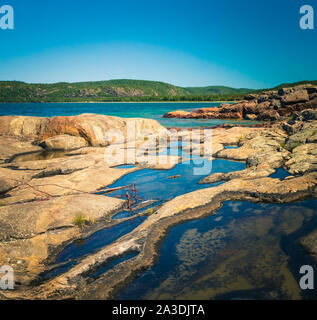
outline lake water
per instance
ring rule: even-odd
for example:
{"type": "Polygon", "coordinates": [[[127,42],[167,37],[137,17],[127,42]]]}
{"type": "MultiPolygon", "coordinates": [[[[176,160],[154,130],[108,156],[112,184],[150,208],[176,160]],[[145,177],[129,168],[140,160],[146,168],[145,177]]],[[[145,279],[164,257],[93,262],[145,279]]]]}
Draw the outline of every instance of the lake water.
{"type": "Polygon", "coordinates": [[[200,119],[196,120],[190,119],[167,119],[162,117],[165,113],[179,109],[189,111],[197,108],[206,107],[215,107],[220,105],[220,103],[204,103],[199,102],[195,103],[22,103],[0,104],[0,116],[5,115],[18,115],[44,117],[63,116],[69,116],[78,115],[84,113],[92,113],[131,118],[139,117],[142,118],[150,118],[158,120],[163,125],[167,127],[181,127],[214,126],[225,123],[246,124],[255,124],[255,121],[235,120],[200,119]]]}

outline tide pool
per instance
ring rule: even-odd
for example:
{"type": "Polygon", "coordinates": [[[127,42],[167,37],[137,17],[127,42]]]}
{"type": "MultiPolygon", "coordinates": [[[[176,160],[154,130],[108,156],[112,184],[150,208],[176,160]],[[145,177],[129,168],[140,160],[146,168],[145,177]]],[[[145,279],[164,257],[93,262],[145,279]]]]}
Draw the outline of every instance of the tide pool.
{"type": "Polygon", "coordinates": [[[316,200],[308,200],[302,202],[287,204],[264,204],[239,201],[227,201],[215,214],[202,219],[190,221],[176,226],[171,229],[161,248],[159,260],[152,268],[141,275],[118,294],[117,299],[137,299],[170,300],[179,299],[184,300],[191,299],[195,300],[224,299],[234,300],[247,299],[317,299],[315,290],[301,290],[298,283],[301,276],[298,271],[302,265],[314,265],[314,261],[300,245],[299,239],[313,230],[317,220],[316,200]]]}

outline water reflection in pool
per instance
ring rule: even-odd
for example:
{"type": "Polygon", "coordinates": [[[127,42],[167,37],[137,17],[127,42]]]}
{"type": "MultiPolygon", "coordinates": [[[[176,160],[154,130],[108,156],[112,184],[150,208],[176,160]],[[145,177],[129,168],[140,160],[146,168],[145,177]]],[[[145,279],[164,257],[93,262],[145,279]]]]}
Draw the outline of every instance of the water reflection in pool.
{"type": "Polygon", "coordinates": [[[59,158],[66,158],[67,156],[67,152],[65,151],[59,150],[51,151],[47,151],[43,151],[26,153],[22,154],[19,154],[15,156],[11,159],[10,160],[11,163],[22,163],[28,161],[50,160],[52,159],[59,158]]]}
{"type": "Polygon", "coordinates": [[[117,299],[289,299],[316,298],[316,294],[312,291],[303,293],[298,286],[299,275],[298,271],[300,266],[304,264],[314,264],[299,244],[298,239],[317,225],[316,200],[309,200],[304,202],[284,205],[266,204],[255,204],[247,202],[226,202],[217,214],[200,220],[191,221],[172,228],[163,244],[158,263],[150,270],[141,275],[118,295],[117,299]]]}
{"type": "MultiPolygon", "coordinates": [[[[194,163],[194,160],[185,161],[176,165],[173,169],[167,170],[158,170],[146,169],[131,173],[123,177],[108,188],[115,188],[130,185],[135,182],[137,188],[138,194],[142,199],[147,200],[155,199],[165,201],[180,195],[200,189],[210,187],[208,184],[204,185],[198,183],[203,177],[211,173],[221,172],[225,173],[245,169],[245,163],[225,160],[221,159],[212,160],[212,170],[205,175],[196,175],[194,169],[201,166],[200,164],[194,163]],[[170,177],[177,177],[172,179],[167,179],[170,177]]],[[[125,193],[125,190],[119,190],[117,191],[106,195],[109,196],[119,196],[125,193]]],[[[209,160],[204,159],[204,161],[211,163],[209,160]]]]}

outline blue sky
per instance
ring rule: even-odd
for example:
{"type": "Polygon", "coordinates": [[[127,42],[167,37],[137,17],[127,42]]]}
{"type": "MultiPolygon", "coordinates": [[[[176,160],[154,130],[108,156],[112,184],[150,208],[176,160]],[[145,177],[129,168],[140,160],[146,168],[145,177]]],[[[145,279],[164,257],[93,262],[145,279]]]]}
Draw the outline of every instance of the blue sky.
{"type": "Polygon", "coordinates": [[[28,82],[91,81],[123,78],[165,81],[177,85],[188,86],[227,85],[229,86],[257,88],[274,86],[281,83],[317,79],[317,30],[303,30],[299,29],[300,7],[306,3],[315,7],[315,18],[317,18],[317,0],[154,0],[53,0],[0,0],[0,5],[7,4],[12,5],[15,11],[15,30],[0,30],[0,80],[19,80],[28,82]]]}

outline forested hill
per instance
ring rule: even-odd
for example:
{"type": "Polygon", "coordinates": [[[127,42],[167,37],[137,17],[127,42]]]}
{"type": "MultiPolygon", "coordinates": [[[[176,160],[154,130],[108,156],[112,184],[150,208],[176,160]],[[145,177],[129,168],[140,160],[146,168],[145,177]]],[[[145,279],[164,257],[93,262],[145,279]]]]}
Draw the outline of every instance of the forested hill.
{"type": "MultiPolygon", "coordinates": [[[[114,80],[90,82],[67,83],[63,82],[51,84],[30,84],[18,81],[0,81],[0,102],[80,102],[141,101],[216,101],[221,100],[228,101],[241,99],[245,94],[255,91],[251,89],[238,89],[222,86],[194,87],[181,87],[162,82],[141,80],[131,80],[124,79],[120,80],[114,80]]],[[[288,87],[293,84],[287,84],[288,87]]]]}
{"type": "Polygon", "coordinates": [[[188,87],[184,88],[185,90],[191,94],[196,95],[243,95],[249,93],[254,90],[251,89],[241,88],[238,89],[224,86],[208,86],[206,87],[188,87]]]}
{"type": "Polygon", "coordinates": [[[154,101],[205,100],[217,100],[221,99],[228,100],[232,100],[243,94],[253,90],[243,89],[242,93],[237,89],[217,86],[211,87],[184,88],[162,82],[139,80],[124,80],[115,80],[92,82],[64,83],[66,82],[50,84],[31,84],[15,81],[0,81],[0,102],[79,102],[126,101],[154,101]]]}

